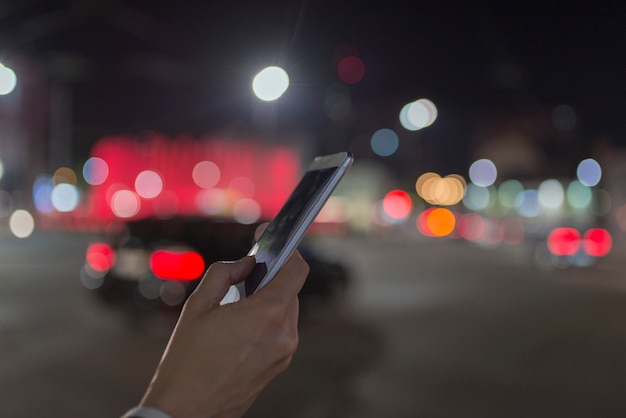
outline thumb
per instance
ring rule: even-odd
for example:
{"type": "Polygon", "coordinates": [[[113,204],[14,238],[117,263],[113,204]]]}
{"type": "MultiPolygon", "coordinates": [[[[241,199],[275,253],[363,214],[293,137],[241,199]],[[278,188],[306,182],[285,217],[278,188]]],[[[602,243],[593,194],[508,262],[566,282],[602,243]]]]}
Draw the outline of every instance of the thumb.
{"type": "Polygon", "coordinates": [[[243,281],[250,275],[254,267],[255,263],[254,257],[246,256],[236,261],[228,262],[222,261],[211,264],[205,273],[200,283],[194,292],[194,299],[202,301],[200,303],[210,308],[217,306],[229,290],[230,286],[243,281]]]}

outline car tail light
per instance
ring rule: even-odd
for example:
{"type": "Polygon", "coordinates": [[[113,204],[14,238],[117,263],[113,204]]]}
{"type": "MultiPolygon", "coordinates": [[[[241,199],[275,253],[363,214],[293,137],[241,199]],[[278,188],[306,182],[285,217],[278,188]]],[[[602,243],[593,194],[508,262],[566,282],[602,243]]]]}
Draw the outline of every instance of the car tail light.
{"type": "Polygon", "coordinates": [[[157,250],[150,255],[150,268],[154,275],[162,279],[169,280],[194,280],[199,278],[203,273],[205,268],[205,264],[201,255],[192,251],[157,250]]]}
{"type": "Polygon", "coordinates": [[[86,262],[89,267],[95,271],[106,272],[115,264],[115,252],[110,245],[103,243],[93,243],[88,246],[86,253],[86,262]]]}
{"type": "Polygon", "coordinates": [[[581,240],[580,233],[574,228],[562,227],[560,228],[554,228],[549,235],[547,241],[548,248],[554,255],[563,256],[573,255],[577,253],[581,244],[581,240]]]}

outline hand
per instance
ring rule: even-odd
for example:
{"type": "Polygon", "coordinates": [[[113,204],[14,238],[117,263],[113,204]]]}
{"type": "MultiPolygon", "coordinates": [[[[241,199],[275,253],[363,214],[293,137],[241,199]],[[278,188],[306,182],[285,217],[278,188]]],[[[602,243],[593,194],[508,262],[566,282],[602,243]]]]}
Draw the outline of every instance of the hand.
{"type": "Polygon", "coordinates": [[[245,413],[264,387],[276,376],[287,368],[296,349],[298,341],[298,294],[308,274],[308,265],[296,251],[285,266],[271,282],[254,295],[235,303],[220,306],[220,302],[231,285],[243,281],[251,272],[255,263],[253,257],[246,257],[235,262],[219,262],[210,266],[198,287],[187,301],[152,381],[142,401],[142,405],[156,407],[176,418],[211,417],[240,417],[245,413]]]}

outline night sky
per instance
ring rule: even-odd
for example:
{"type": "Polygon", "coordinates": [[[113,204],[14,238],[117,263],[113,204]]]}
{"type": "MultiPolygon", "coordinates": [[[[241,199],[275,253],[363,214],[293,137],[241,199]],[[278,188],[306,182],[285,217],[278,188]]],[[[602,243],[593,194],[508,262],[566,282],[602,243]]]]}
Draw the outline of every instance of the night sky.
{"type": "Polygon", "coordinates": [[[467,151],[463,133],[470,131],[482,115],[535,111],[566,103],[576,111],[579,136],[585,142],[604,135],[617,145],[626,145],[626,7],[622,1],[523,1],[509,2],[482,0],[468,2],[370,1],[177,2],[129,1],[16,1],[4,1],[0,7],[0,60],[7,64],[30,60],[43,68],[42,77],[71,89],[75,141],[89,141],[106,134],[152,130],[175,134],[183,131],[198,134],[239,130],[267,134],[306,132],[319,140],[321,150],[353,144],[354,138],[363,137],[382,127],[397,128],[397,114],[404,103],[426,96],[439,106],[440,119],[424,137],[431,135],[441,143],[432,150],[436,155],[452,145],[467,151]],[[358,84],[346,86],[356,116],[339,126],[328,119],[322,104],[329,88],[340,83],[333,57],[340,45],[351,45],[366,65],[365,77],[358,84]],[[259,103],[250,90],[251,77],[265,65],[283,65],[290,74],[291,86],[286,95],[275,103],[259,103]],[[255,122],[254,115],[261,107],[266,123],[255,122]]]}

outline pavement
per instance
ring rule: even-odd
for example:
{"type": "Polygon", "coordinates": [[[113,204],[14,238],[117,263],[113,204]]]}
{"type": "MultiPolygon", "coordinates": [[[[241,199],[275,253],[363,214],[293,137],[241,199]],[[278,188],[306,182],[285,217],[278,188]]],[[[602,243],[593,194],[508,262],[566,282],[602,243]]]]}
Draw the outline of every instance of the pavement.
{"type": "MultiPolygon", "coordinates": [[[[321,239],[315,242],[318,252],[347,263],[352,273],[348,292],[331,304],[321,305],[304,313],[300,325],[300,346],[290,368],[267,387],[245,417],[305,418],[450,417],[626,417],[626,285],[624,247],[617,244],[611,256],[592,268],[541,269],[531,263],[532,249],[522,247],[489,249],[451,240],[426,240],[397,234],[375,238],[321,239]]],[[[42,415],[99,418],[118,416],[139,399],[159,358],[173,324],[170,318],[155,315],[149,323],[133,324],[122,313],[97,304],[75,276],[82,262],[81,252],[89,237],[71,235],[38,236],[29,241],[0,238],[0,417],[24,418],[42,415]]]]}

